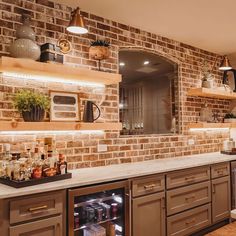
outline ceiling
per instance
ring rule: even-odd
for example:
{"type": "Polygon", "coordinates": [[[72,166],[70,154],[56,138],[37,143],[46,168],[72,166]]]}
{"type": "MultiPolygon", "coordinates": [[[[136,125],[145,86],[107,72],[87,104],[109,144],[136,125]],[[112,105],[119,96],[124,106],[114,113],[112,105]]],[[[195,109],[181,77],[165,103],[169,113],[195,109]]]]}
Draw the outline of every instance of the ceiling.
{"type": "Polygon", "coordinates": [[[236,53],[236,29],[235,31],[236,16],[235,12],[236,6],[236,0],[147,0],[121,0],[117,1],[113,0],[54,0],[54,1],[66,4],[75,7],[79,5],[82,10],[110,19],[136,27],[164,36],[207,50],[221,54],[231,54],[236,53]]]}
{"type": "Polygon", "coordinates": [[[123,83],[131,83],[135,81],[140,81],[143,79],[164,78],[165,74],[174,74],[175,70],[173,65],[168,62],[160,57],[154,54],[143,51],[129,50],[122,50],[119,54],[119,59],[120,63],[125,63],[122,65],[120,65],[120,72],[122,75],[123,79],[123,83]],[[145,65],[145,62],[149,63],[145,65]]]}

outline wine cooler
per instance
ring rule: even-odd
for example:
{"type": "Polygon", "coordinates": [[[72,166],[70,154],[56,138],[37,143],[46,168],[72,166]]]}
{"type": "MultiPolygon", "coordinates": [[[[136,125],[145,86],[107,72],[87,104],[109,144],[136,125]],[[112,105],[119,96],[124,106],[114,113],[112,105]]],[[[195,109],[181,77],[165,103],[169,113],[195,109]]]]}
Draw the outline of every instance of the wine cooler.
{"type": "Polygon", "coordinates": [[[129,236],[129,225],[130,221],[129,202],[129,181],[121,181],[117,182],[108,184],[97,185],[93,187],[89,187],[73,189],[70,189],[68,195],[69,206],[68,213],[68,235],[71,236],[129,236]]]}

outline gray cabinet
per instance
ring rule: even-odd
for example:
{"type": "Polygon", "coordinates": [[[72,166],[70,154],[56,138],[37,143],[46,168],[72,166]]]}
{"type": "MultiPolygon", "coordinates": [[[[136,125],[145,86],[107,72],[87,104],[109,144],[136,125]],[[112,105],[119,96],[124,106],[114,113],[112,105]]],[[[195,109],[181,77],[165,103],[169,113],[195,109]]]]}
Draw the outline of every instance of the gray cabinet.
{"type": "Polygon", "coordinates": [[[132,220],[133,218],[132,227],[132,235],[135,236],[142,236],[146,235],[151,236],[164,236],[165,234],[165,194],[166,193],[162,192],[161,193],[157,193],[140,197],[137,198],[132,200],[133,209],[132,216],[133,214],[132,220]]]}
{"type": "Polygon", "coordinates": [[[66,190],[56,191],[47,193],[30,195],[21,197],[13,198],[0,201],[1,212],[0,215],[0,226],[1,230],[0,235],[9,236],[66,236],[66,190]]]}
{"type": "Polygon", "coordinates": [[[52,217],[48,219],[40,220],[33,222],[22,224],[15,226],[10,227],[10,236],[63,236],[63,230],[62,215],[56,217],[52,217]]]}
{"type": "Polygon", "coordinates": [[[215,223],[226,218],[229,218],[230,214],[230,205],[231,207],[230,200],[230,177],[228,176],[225,177],[212,180],[212,219],[213,223],[215,223]]]}

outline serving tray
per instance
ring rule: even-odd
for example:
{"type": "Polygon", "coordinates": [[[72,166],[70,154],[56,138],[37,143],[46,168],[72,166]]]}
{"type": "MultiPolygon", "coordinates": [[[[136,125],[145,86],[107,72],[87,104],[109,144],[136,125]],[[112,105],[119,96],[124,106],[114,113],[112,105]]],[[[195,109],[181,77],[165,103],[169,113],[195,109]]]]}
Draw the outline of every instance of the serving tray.
{"type": "Polygon", "coordinates": [[[236,151],[221,151],[221,154],[234,155],[236,155],[236,151]]]}
{"type": "Polygon", "coordinates": [[[24,181],[17,181],[4,178],[1,177],[0,179],[0,183],[16,188],[19,188],[31,186],[40,184],[52,182],[62,180],[68,179],[72,178],[72,173],[67,173],[65,174],[57,175],[50,177],[44,177],[40,179],[32,179],[24,181]]]}

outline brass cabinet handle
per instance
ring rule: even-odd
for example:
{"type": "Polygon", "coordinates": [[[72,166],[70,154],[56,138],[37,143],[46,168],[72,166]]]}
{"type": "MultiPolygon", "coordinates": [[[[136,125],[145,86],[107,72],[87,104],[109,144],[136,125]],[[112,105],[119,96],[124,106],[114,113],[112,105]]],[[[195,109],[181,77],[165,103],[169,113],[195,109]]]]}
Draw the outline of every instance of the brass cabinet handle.
{"type": "Polygon", "coordinates": [[[48,207],[47,205],[44,205],[42,206],[31,208],[28,209],[29,212],[33,212],[45,209],[49,208],[48,207]]]}
{"type": "Polygon", "coordinates": [[[222,170],[217,170],[217,174],[219,175],[223,175],[224,173],[224,171],[222,170]]]}
{"type": "Polygon", "coordinates": [[[195,180],[195,176],[188,176],[190,177],[185,177],[185,180],[188,181],[194,181],[195,180]]]}
{"type": "Polygon", "coordinates": [[[144,185],[145,190],[152,190],[157,186],[155,184],[152,184],[148,185],[144,185]]]}
{"type": "Polygon", "coordinates": [[[61,236],[61,224],[59,223],[57,223],[56,228],[57,228],[56,232],[57,230],[57,235],[60,236],[61,236]]]}
{"type": "Polygon", "coordinates": [[[195,195],[192,195],[184,198],[186,199],[184,200],[188,201],[190,199],[195,199],[195,195]]]}
{"type": "Polygon", "coordinates": [[[194,217],[193,219],[185,222],[186,225],[188,225],[196,222],[196,219],[194,217]]]}
{"type": "Polygon", "coordinates": [[[212,187],[212,193],[215,194],[215,184],[213,184],[212,187]]]}

